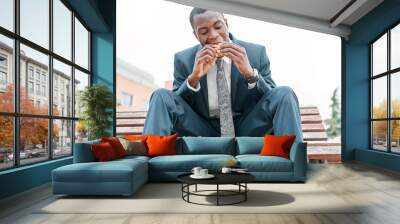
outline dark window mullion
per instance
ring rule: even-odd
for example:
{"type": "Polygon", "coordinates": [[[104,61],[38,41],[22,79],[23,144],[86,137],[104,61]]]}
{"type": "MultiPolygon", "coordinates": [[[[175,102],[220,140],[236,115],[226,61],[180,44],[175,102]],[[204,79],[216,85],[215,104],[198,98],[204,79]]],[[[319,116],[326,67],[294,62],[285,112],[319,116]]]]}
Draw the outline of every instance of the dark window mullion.
{"type": "MultiPolygon", "coordinates": [[[[71,99],[71,117],[75,119],[75,66],[72,66],[71,69],[71,92],[72,90],[71,99]]],[[[71,36],[72,34],[71,43],[72,41],[71,46],[72,46],[71,51],[72,61],[73,65],[75,65],[75,19],[74,21],[75,16],[75,12],[73,10],[71,16],[72,29],[71,36]]],[[[74,153],[75,147],[74,149],[75,141],[75,126],[76,121],[72,119],[71,142],[71,147],[72,155],[74,155],[74,153]]]]}
{"type": "MultiPolygon", "coordinates": [[[[393,117],[391,115],[391,77],[392,75],[389,73],[387,76],[387,100],[388,98],[387,108],[388,112],[387,117],[389,118],[393,117]]],[[[390,71],[390,29],[387,33],[387,71],[390,71]]],[[[391,152],[391,123],[390,119],[387,123],[387,136],[388,144],[387,151],[390,152],[391,152]]]]}
{"type": "MultiPolygon", "coordinates": [[[[53,63],[53,59],[52,55],[49,55],[49,62],[48,81],[49,85],[48,87],[49,95],[48,93],[49,101],[49,108],[48,112],[50,117],[48,120],[48,151],[49,155],[48,155],[50,160],[53,159],[53,137],[52,139],[53,131],[53,118],[52,120],[53,112],[53,63]]],[[[50,52],[53,52],[53,0],[49,0],[49,48],[50,52]]]]}
{"type": "Polygon", "coordinates": [[[369,72],[369,111],[369,145],[370,145],[369,149],[373,149],[373,124],[372,117],[373,119],[372,101],[373,91],[372,78],[372,74],[373,68],[372,70],[373,62],[372,58],[373,52],[373,48],[371,43],[369,46],[369,63],[370,61],[369,72]]]}
{"type": "MultiPolygon", "coordinates": [[[[19,80],[20,74],[20,46],[19,39],[15,37],[14,42],[14,98],[14,113],[19,113],[20,111],[19,103],[20,99],[20,78],[19,80]]],[[[20,162],[20,156],[19,152],[20,146],[20,118],[15,115],[13,119],[14,121],[14,133],[13,137],[14,141],[14,166],[19,166],[20,162]]],[[[19,14],[20,4],[20,0],[14,0],[14,29],[17,35],[19,35],[20,28],[20,19],[19,14]]]]}

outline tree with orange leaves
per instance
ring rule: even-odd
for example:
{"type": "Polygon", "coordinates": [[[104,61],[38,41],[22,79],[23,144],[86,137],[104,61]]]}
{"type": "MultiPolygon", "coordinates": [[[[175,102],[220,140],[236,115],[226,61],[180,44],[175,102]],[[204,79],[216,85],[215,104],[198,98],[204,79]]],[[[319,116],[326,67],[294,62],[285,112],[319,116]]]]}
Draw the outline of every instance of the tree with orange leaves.
{"type": "MultiPolygon", "coordinates": [[[[40,144],[44,145],[47,143],[48,135],[48,118],[43,118],[21,117],[20,120],[20,149],[24,149],[26,145],[35,145],[40,144]]],[[[13,148],[13,116],[0,116],[0,126],[2,127],[0,130],[0,147],[5,148],[13,148]]],[[[29,96],[24,87],[20,87],[20,107],[21,113],[26,114],[36,114],[47,115],[48,106],[35,105],[29,98],[29,96]]],[[[2,112],[13,112],[14,103],[14,99],[13,94],[14,90],[13,85],[8,85],[5,92],[0,95],[0,107],[2,112]]],[[[56,123],[53,127],[53,138],[58,138],[59,134],[59,129],[56,123]]],[[[56,110],[54,110],[56,116],[59,112],[56,110]]]]}

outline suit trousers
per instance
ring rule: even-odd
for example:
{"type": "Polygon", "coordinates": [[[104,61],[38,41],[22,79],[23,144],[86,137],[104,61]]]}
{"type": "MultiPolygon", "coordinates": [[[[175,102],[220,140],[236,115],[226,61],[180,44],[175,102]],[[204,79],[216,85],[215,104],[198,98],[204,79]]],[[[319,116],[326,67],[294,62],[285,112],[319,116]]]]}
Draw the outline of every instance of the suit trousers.
{"type": "MultiPolygon", "coordinates": [[[[263,136],[268,133],[272,133],[275,135],[287,135],[292,134],[296,135],[296,141],[303,142],[299,105],[297,97],[292,89],[286,86],[283,86],[274,88],[269,92],[263,95],[254,107],[249,109],[247,113],[234,117],[234,123],[236,136],[263,136]]],[[[176,132],[180,136],[220,136],[220,126],[218,118],[206,118],[196,113],[185,100],[177,94],[167,89],[157,89],[151,96],[149,108],[145,122],[143,134],[152,134],[165,136],[176,132]]]]}

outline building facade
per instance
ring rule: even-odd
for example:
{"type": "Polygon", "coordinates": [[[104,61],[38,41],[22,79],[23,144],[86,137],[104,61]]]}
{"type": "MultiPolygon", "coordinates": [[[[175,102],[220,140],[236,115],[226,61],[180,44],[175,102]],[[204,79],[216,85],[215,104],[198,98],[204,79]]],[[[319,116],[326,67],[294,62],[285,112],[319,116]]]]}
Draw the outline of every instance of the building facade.
{"type": "Polygon", "coordinates": [[[121,59],[117,59],[117,92],[116,90],[117,98],[117,112],[136,111],[145,111],[148,109],[149,103],[150,98],[153,91],[159,87],[155,84],[153,75],[140,69],[133,65],[121,59]]]}

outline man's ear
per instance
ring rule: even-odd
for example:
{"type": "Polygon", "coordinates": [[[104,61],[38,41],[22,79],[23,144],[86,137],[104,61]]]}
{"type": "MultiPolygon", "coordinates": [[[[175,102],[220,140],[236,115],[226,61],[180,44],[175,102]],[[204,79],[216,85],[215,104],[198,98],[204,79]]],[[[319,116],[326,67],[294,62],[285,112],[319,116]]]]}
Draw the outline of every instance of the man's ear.
{"type": "Polygon", "coordinates": [[[228,28],[229,28],[228,25],[227,19],[225,17],[224,19],[225,23],[227,27],[228,28]]]}

